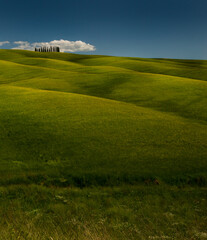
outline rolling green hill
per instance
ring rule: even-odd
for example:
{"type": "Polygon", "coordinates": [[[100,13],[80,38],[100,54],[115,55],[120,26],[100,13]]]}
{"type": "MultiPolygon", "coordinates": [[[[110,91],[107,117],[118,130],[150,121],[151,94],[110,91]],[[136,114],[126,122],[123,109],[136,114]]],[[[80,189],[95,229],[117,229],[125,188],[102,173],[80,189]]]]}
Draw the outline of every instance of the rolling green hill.
{"type": "Polygon", "coordinates": [[[105,56],[97,56],[55,53],[42,53],[14,50],[0,50],[0,138],[1,142],[0,155],[2,176],[0,181],[15,181],[19,174],[25,176],[22,181],[29,181],[28,178],[41,178],[47,175],[57,178],[64,177],[67,184],[81,184],[85,185],[96,184],[107,185],[125,182],[133,183],[142,181],[149,178],[157,178],[169,183],[190,178],[207,178],[207,93],[206,89],[207,83],[207,61],[126,58],[105,56]],[[15,176],[10,174],[8,169],[15,170],[15,176]]]}
{"type": "Polygon", "coordinates": [[[57,53],[44,53],[16,50],[0,50],[0,240],[127,240],[167,239],[186,240],[205,240],[207,235],[206,229],[207,219],[207,61],[162,59],[149,59],[57,53]]]}

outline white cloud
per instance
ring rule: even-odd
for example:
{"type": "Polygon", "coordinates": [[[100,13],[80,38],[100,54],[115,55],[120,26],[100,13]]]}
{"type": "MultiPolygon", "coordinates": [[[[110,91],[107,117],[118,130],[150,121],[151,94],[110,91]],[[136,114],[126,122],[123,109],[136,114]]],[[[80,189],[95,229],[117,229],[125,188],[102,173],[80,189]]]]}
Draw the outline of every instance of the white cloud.
{"type": "Polygon", "coordinates": [[[2,41],[4,42],[0,42],[0,46],[1,46],[5,44],[9,44],[11,42],[7,41],[2,41]]]}
{"type": "Polygon", "coordinates": [[[94,51],[96,50],[95,46],[92,45],[79,40],[80,41],[71,41],[60,39],[62,40],[55,40],[48,42],[40,42],[30,43],[26,41],[17,41],[13,43],[17,45],[19,45],[13,49],[17,49],[28,50],[32,50],[36,47],[49,46],[56,46],[60,47],[61,52],[83,52],[94,51]]]}
{"type": "Polygon", "coordinates": [[[16,41],[13,43],[19,46],[13,48],[13,49],[28,50],[33,50],[33,48],[31,44],[29,42],[25,41],[16,41]]]}

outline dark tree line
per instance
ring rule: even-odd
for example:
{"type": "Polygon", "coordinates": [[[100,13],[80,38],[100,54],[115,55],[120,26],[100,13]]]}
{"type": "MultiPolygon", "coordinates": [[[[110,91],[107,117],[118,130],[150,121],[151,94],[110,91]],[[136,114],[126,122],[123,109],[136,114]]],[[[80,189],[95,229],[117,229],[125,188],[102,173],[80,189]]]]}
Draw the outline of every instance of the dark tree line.
{"type": "Polygon", "coordinates": [[[60,52],[60,48],[55,46],[51,46],[49,47],[41,47],[39,48],[35,47],[35,51],[38,52],[60,52]]]}

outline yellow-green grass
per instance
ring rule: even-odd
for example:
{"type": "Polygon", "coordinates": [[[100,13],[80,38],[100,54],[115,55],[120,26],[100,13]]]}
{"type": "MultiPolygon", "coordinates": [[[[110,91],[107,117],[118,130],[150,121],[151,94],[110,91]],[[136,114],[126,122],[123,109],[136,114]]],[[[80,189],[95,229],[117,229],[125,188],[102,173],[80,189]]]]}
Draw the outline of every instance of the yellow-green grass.
{"type": "Polygon", "coordinates": [[[27,178],[38,179],[47,178],[51,181],[59,181],[60,176],[64,176],[66,184],[99,185],[109,185],[140,182],[148,178],[159,178],[163,181],[170,183],[182,180],[188,182],[195,181],[190,179],[205,179],[207,174],[207,128],[206,124],[207,116],[207,99],[205,66],[207,61],[187,61],[159,59],[140,59],[55,53],[39,53],[24,51],[0,50],[0,113],[1,142],[0,157],[2,165],[2,182],[13,181],[31,182],[27,178]],[[184,76],[187,68],[200,74],[200,79],[181,77],[177,73],[184,76]],[[172,69],[179,69],[173,73],[179,76],[170,76],[172,69]],[[17,173],[11,175],[9,169],[17,173]]]}
{"type": "Polygon", "coordinates": [[[207,89],[207,61],[162,59],[149,59],[55,53],[43,53],[15,50],[0,50],[0,240],[46,240],[79,240],[174,239],[179,240],[206,239],[207,210],[207,89]]]}
{"type": "Polygon", "coordinates": [[[9,83],[13,85],[40,89],[70,92],[106,98],[133,103],[139,106],[143,106],[177,114],[184,117],[191,118],[202,121],[207,119],[207,107],[206,100],[207,96],[206,85],[206,61],[196,61],[166,60],[134,59],[99,56],[94,56],[67,54],[37,53],[22,51],[12,51],[0,50],[3,52],[0,56],[0,74],[0,83],[9,83]],[[154,70],[150,68],[151,72],[141,67],[143,63],[147,66],[153,66],[154,70]],[[127,64],[135,64],[138,69],[130,70],[127,64]],[[197,80],[191,72],[200,73],[197,80]],[[173,68],[177,68],[183,74],[179,75],[173,68]],[[170,75],[169,68],[175,74],[170,75]],[[181,77],[187,72],[188,77],[181,77]],[[167,75],[163,73],[167,67],[167,75]]]}

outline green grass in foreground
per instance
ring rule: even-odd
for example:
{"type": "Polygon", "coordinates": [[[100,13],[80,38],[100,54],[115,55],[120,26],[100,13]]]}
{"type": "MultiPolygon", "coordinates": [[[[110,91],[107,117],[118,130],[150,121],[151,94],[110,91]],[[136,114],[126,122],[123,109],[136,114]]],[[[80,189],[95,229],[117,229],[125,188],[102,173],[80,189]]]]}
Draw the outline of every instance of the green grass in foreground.
{"type": "Polygon", "coordinates": [[[114,239],[121,240],[132,239],[136,240],[157,239],[178,239],[183,240],[196,239],[206,239],[207,211],[207,203],[206,188],[189,188],[180,189],[176,187],[162,186],[126,186],[111,188],[85,188],[81,190],[77,188],[48,188],[41,186],[31,185],[29,186],[13,186],[0,188],[0,213],[2,217],[0,220],[0,239],[23,240],[43,239],[68,240],[73,240],[77,239],[84,240],[104,240],[114,239]]]}
{"type": "Polygon", "coordinates": [[[207,67],[207,61],[127,58],[56,53],[37,53],[28,51],[8,50],[0,50],[0,201],[0,239],[138,239],[207,239],[206,225],[207,217],[206,211],[207,163],[207,67]]]}

